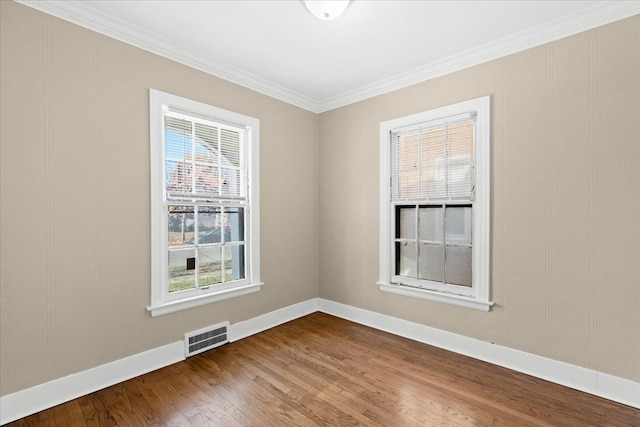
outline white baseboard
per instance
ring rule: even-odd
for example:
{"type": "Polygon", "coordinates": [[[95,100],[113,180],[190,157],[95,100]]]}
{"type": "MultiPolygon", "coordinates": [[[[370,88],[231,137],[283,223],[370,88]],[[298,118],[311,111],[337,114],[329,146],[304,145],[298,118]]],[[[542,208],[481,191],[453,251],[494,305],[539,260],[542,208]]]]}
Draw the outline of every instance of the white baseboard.
{"type": "Polygon", "coordinates": [[[134,355],[71,375],[54,380],[26,389],[0,397],[0,425],[2,425],[107,387],[183,360],[184,360],[184,343],[180,341],[134,355]]]}
{"type": "MultiPolygon", "coordinates": [[[[184,342],[180,341],[153,349],[93,368],[0,397],[0,426],[5,424],[107,387],[183,360],[185,359],[184,342]]],[[[230,325],[228,334],[230,341],[235,341],[314,312],[318,311],[318,298],[292,305],[248,320],[230,325]]]]}
{"type": "Polygon", "coordinates": [[[233,342],[290,321],[318,311],[318,298],[313,299],[282,308],[256,317],[251,319],[233,324],[230,326],[228,334],[229,340],[233,342]]]}
{"type": "Polygon", "coordinates": [[[417,341],[438,347],[543,379],[552,382],[640,409],[640,383],[589,369],[506,347],[471,338],[382,314],[319,298],[319,311],[417,341]]]}
{"type": "MultiPolygon", "coordinates": [[[[319,311],[411,339],[521,372],[640,409],[640,383],[543,357],[448,332],[374,312],[319,298],[314,298],[229,326],[229,339],[233,342],[303,316],[319,311]]],[[[65,402],[185,359],[183,342],[179,341],[7,395],[0,397],[0,426],[65,402]]]]}

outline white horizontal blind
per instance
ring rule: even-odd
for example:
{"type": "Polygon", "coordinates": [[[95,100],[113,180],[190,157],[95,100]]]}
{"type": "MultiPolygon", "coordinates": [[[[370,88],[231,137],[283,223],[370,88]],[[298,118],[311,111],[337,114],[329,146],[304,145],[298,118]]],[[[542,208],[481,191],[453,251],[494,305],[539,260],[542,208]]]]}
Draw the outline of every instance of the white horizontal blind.
{"type": "Polygon", "coordinates": [[[427,200],[439,201],[454,200],[473,200],[475,116],[465,115],[454,120],[436,123],[428,123],[408,129],[400,129],[391,133],[391,172],[392,188],[391,195],[392,201],[427,200]]]}
{"type": "Polygon", "coordinates": [[[243,168],[244,164],[243,145],[246,131],[243,129],[186,116],[179,113],[168,111],[164,117],[164,162],[166,199],[175,201],[201,199],[226,200],[246,200],[246,192],[243,168]]]}

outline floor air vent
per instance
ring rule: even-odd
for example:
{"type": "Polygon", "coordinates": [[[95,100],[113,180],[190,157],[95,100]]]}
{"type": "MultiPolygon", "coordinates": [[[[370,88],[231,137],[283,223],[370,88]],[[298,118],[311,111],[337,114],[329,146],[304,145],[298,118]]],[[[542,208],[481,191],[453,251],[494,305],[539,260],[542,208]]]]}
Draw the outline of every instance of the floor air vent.
{"type": "Polygon", "coordinates": [[[205,328],[186,334],[185,335],[185,353],[186,357],[192,356],[208,350],[222,345],[228,342],[228,333],[229,321],[221,324],[205,328]]]}

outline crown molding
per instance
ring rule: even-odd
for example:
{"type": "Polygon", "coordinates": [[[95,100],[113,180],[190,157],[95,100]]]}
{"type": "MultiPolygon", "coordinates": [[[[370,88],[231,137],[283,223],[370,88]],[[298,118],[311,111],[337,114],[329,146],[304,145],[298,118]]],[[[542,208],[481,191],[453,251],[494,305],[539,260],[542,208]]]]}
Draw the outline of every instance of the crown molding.
{"type": "Polygon", "coordinates": [[[255,75],[198,54],[186,47],[178,44],[158,33],[145,32],[135,28],[126,22],[104,13],[92,6],[90,1],[80,1],[76,0],[56,1],[13,0],[21,4],[123,42],[239,85],[271,97],[315,113],[319,113],[317,101],[255,75]]]}
{"type": "Polygon", "coordinates": [[[529,29],[480,46],[473,48],[414,69],[373,83],[324,100],[319,102],[319,109],[321,113],[406,87],[515,53],[563,38],[636,15],[640,13],[640,1],[600,1],[589,7],[573,14],[555,19],[529,29]]]}
{"type": "Polygon", "coordinates": [[[123,21],[103,13],[86,1],[71,0],[59,1],[14,0],[19,3],[177,62],[290,104],[315,113],[321,113],[357,102],[499,58],[632,16],[640,14],[640,1],[601,1],[574,14],[557,18],[527,30],[396,75],[323,100],[315,100],[255,75],[202,56],[156,33],[149,33],[137,30],[123,21]]]}

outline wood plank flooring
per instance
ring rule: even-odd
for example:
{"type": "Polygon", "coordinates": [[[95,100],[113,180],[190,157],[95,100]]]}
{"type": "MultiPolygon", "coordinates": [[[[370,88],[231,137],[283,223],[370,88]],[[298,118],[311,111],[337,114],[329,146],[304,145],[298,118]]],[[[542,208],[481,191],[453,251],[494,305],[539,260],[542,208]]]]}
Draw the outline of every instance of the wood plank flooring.
{"type": "Polygon", "coordinates": [[[315,313],[267,331],[201,354],[179,363],[102,390],[9,424],[14,426],[353,426],[640,426],[640,410],[612,402],[512,371],[320,313],[315,313]]]}

